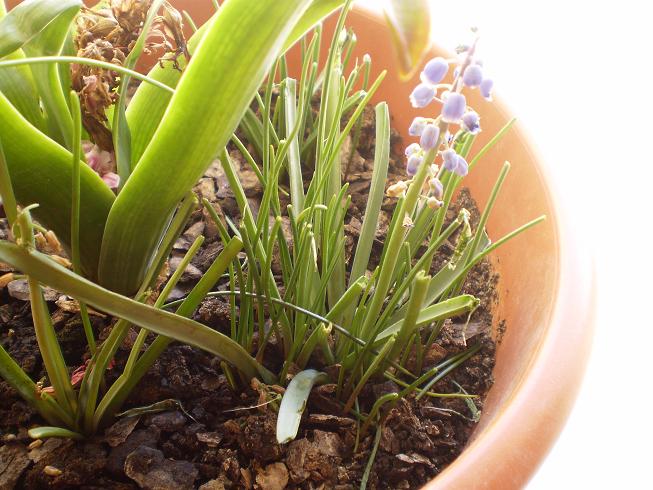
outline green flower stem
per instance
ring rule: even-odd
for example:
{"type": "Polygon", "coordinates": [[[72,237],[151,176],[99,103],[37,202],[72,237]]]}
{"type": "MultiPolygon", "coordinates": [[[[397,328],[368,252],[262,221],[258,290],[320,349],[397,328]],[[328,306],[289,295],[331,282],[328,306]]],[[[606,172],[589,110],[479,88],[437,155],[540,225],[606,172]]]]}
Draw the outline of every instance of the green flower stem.
{"type": "Polygon", "coordinates": [[[0,69],[28,65],[53,64],[81,64],[106,69],[146,82],[156,88],[168,92],[171,96],[175,91],[174,89],[162,82],[133,70],[126,68],[107,62],[86,58],[71,56],[35,56],[31,57],[0,61],[0,69]]]}
{"type": "Polygon", "coordinates": [[[417,321],[423,306],[428,288],[429,282],[431,278],[422,271],[419,271],[414,279],[410,298],[407,308],[406,313],[396,338],[396,341],[393,349],[388,356],[389,359],[394,360],[405,350],[410,348],[410,341],[418,328],[417,321]]]}
{"type": "MultiPolygon", "coordinates": [[[[371,331],[382,309],[394,272],[406,232],[403,223],[398,222],[388,239],[388,249],[381,266],[378,280],[361,329],[361,337],[366,340],[370,339],[371,331]]],[[[430,164],[435,160],[435,150],[429,150],[408,189],[405,200],[398,205],[396,212],[401,222],[404,217],[410,217],[413,213],[427,175],[430,164]]]]}
{"type": "MultiPolygon", "coordinates": [[[[81,148],[81,134],[82,130],[80,102],[76,93],[73,90],[70,94],[70,103],[73,122],[72,155],[72,192],[71,215],[71,259],[73,270],[76,274],[82,274],[81,260],[79,219],[80,221],[80,186],[81,148]]],[[[91,355],[95,355],[96,349],[96,343],[86,304],[79,302],[80,314],[86,339],[91,355]]]]}

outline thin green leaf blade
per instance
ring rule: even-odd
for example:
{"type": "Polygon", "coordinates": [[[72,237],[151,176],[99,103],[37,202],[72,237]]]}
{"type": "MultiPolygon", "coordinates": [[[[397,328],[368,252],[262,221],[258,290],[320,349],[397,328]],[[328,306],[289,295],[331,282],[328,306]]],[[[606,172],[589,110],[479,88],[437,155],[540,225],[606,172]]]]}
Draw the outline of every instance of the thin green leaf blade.
{"type": "Polygon", "coordinates": [[[376,141],[374,165],[371,184],[359,239],[356,249],[350,276],[350,285],[364,275],[367,268],[372,247],[379,221],[379,215],[383,201],[389,163],[390,141],[390,116],[387,103],[383,102],[376,106],[376,141]]]}
{"type": "MultiPolygon", "coordinates": [[[[475,309],[479,305],[479,300],[473,296],[469,295],[461,295],[435,304],[423,309],[419,314],[414,324],[418,327],[433,322],[450,318],[475,309]]],[[[400,332],[404,322],[403,318],[384,330],[376,337],[375,342],[378,342],[388,338],[400,332]]]]}

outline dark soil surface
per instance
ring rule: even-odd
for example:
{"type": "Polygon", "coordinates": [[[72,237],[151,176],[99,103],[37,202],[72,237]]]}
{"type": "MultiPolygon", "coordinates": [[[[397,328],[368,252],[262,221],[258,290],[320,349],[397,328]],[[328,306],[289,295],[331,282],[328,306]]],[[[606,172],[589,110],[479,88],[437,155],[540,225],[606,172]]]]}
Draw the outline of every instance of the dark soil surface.
{"type": "MultiPolygon", "coordinates": [[[[162,411],[120,418],[102,434],[83,442],[55,439],[33,443],[27,436],[28,429],[44,422],[4,381],[0,381],[0,488],[170,489],[291,488],[358,488],[369,458],[376,427],[357,438],[359,428],[354,418],[343,416],[334,397],[334,385],[325,385],[313,390],[296,440],[284,446],[277,444],[275,435],[276,413],[272,402],[284,389],[255,382],[232,391],[216,358],[192,347],[172,344],[133,392],[124,408],[141,407],[171,399],[180,403],[162,411]]],[[[490,334],[497,276],[485,261],[472,271],[463,290],[479,297],[483,303],[465,328],[467,317],[447,321],[438,340],[426,356],[426,368],[466,348],[467,342],[481,342],[482,350],[432,388],[436,392],[457,392],[460,388],[480,396],[471,402],[458,398],[423,398],[417,403],[413,396],[400,401],[388,414],[382,427],[380,443],[367,488],[418,488],[441,471],[461,453],[476,424],[474,420],[492,383],[495,346],[490,334]]],[[[35,381],[45,376],[31,321],[29,302],[15,298],[23,287],[16,281],[0,291],[0,343],[35,381]]],[[[345,176],[353,194],[347,230],[350,250],[357,239],[372,171],[374,130],[373,111],[367,112],[359,147],[345,176]]],[[[205,211],[195,212],[185,233],[177,242],[170,263],[171,270],[198,234],[206,235],[205,243],[172,296],[183,297],[221,249],[216,230],[205,211]]],[[[50,308],[68,366],[81,366],[88,357],[80,318],[69,298],[49,290],[50,308]]],[[[234,217],[239,213],[218,163],[213,164],[195,190],[214,204],[218,212],[234,217]]],[[[194,318],[218,330],[229,329],[229,306],[222,299],[209,298],[199,308],[194,318]]],[[[255,176],[234,150],[231,155],[241,164],[241,177],[247,194],[254,207],[261,190],[255,176]]],[[[379,396],[399,389],[392,381],[368,386],[361,395],[361,408],[368,410],[379,396]]],[[[399,142],[395,134],[397,152],[392,158],[389,180],[405,179],[399,142]]],[[[379,256],[393,201],[386,201],[374,253],[379,256]]],[[[114,320],[97,314],[91,318],[98,338],[105,338],[114,320]]],[[[118,351],[114,376],[120,372],[135,336],[135,331],[118,351]]],[[[469,193],[462,191],[455,207],[466,207],[476,220],[479,214],[469,193]]],[[[434,262],[441,265],[453,249],[450,242],[434,262]]],[[[0,262],[0,277],[12,268],[0,262]]],[[[0,238],[6,237],[6,228],[0,227],[0,238]]]]}

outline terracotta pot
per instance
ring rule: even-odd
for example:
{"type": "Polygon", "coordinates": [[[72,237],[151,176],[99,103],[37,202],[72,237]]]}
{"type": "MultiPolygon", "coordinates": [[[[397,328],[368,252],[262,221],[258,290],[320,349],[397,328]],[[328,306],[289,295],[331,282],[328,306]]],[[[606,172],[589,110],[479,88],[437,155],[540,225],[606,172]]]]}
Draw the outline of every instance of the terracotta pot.
{"type": "MultiPolygon", "coordinates": [[[[479,206],[484,206],[503,160],[509,160],[513,166],[488,225],[489,236],[495,239],[541,214],[548,215],[547,221],[497,250],[491,258],[500,275],[499,288],[500,299],[494,315],[496,321],[505,320],[507,328],[497,351],[494,385],[489,394],[481,420],[468,446],[456,461],[425,487],[429,489],[470,489],[474,488],[509,489],[522,487],[533,474],[555,441],[570,411],[583,375],[591,344],[594,307],[592,270],[588,258],[578,247],[562,212],[561,196],[556,195],[543,163],[538,159],[521,128],[517,127],[506,136],[465,180],[479,206]]],[[[373,60],[374,74],[386,68],[389,73],[375,99],[388,101],[393,119],[393,125],[409,141],[406,130],[414,115],[425,115],[409,107],[408,96],[418,79],[407,82],[400,81],[387,27],[382,19],[372,12],[357,9],[350,15],[348,23],[358,35],[357,57],[369,52],[373,60]]],[[[475,94],[468,99],[481,115],[483,130],[471,151],[477,150],[509,120],[510,116],[499,102],[488,103],[475,94]]],[[[211,1],[172,0],[173,5],[189,12],[199,25],[212,14],[211,1]]],[[[332,18],[327,24],[327,33],[334,23],[332,18]]],[[[443,54],[435,46],[432,55],[443,54]]],[[[8,7],[18,2],[9,0],[8,7]]]]}

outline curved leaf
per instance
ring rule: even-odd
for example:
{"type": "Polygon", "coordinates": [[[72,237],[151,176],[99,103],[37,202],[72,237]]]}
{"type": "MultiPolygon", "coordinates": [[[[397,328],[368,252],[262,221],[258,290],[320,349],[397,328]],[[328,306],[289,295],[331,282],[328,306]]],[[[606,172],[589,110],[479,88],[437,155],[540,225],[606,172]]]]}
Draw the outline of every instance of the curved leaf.
{"type": "MultiPolygon", "coordinates": [[[[145,85],[141,85],[136,92],[127,109],[127,119],[132,135],[132,168],[135,167],[153,136],[165,112],[171,98],[170,94],[160,93],[145,85]]],[[[296,24],[287,38],[283,47],[283,52],[292,46],[311,28],[324,18],[344,4],[344,0],[314,0],[296,24]]],[[[181,73],[170,66],[161,67],[157,64],[150,72],[149,76],[174,88],[181,77],[181,73]]],[[[195,32],[188,42],[189,53],[193,54],[204,35],[211,19],[195,32]]],[[[186,60],[180,59],[179,64],[183,67],[186,60]]]]}
{"type": "MultiPolygon", "coordinates": [[[[0,93],[0,135],[16,199],[23,206],[38,203],[39,207],[31,211],[41,224],[55,232],[62,243],[68,248],[71,234],[70,223],[72,200],[72,154],[32,126],[7,99],[4,95],[0,93]]],[[[111,190],[91,168],[84,164],[80,166],[81,205],[80,210],[80,226],[82,269],[87,277],[95,278],[99,258],[100,246],[106,220],[115,197],[111,190]]]]}
{"type": "Polygon", "coordinates": [[[397,52],[402,78],[407,79],[411,78],[417,68],[430,45],[430,30],[431,26],[429,0],[391,0],[389,11],[386,11],[386,19],[390,28],[393,42],[397,52]]]}
{"type": "MultiPolygon", "coordinates": [[[[417,327],[437,321],[447,319],[475,309],[479,305],[479,300],[473,296],[469,295],[461,295],[456,297],[442,301],[421,310],[414,322],[415,326],[417,327]]],[[[400,332],[404,323],[402,319],[383,330],[374,340],[375,344],[387,338],[400,332]]]]}
{"type": "Polygon", "coordinates": [[[163,118],[144,154],[117,198],[109,215],[102,245],[99,272],[100,283],[115,291],[131,293],[136,290],[170,216],[181,199],[201,176],[217,153],[225,146],[282,48],[290,32],[310,3],[310,0],[260,0],[254,3],[247,0],[230,0],[224,4],[209,26],[205,37],[185,70],[163,118]]]}
{"type": "Polygon", "coordinates": [[[82,0],[25,0],[0,19],[0,59],[21,48],[27,43],[31,41],[56,18],[72,10],[77,11],[82,5],[82,0]]]}
{"type": "MultiPolygon", "coordinates": [[[[27,56],[56,55],[60,53],[69,33],[72,20],[82,6],[81,0],[27,0],[10,11],[0,22],[0,58],[22,48],[27,56]]],[[[58,142],[72,148],[72,120],[67,103],[67,92],[62,85],[60,74],[55,64],[31,66],[31,71],[45,111],[49,129],[48,134],[58,142]]]]}
{"type": "MultiPolygon", "coordinates": [[[[0,69],[0,90],[21,114],[34,126],[41,131],[46,131],[45,120],[40,105],[39,98],[31,71],[28,66],[17,66],[19,67],[4,68],[0,69]]],[[[24,59],[25,55],[21,50],[17,50],[6,57],[7,60],[17,60],[24,59]]]]}
{"type": "Polygon", "coordinates": [[[296,437],[307,400],[314,385],[326,382],[328,378],[326,374],[312,369],[302,371],[295,376],[289,384],[282,399],[277,420],[276,434],[278,443],[283,444],[290,442],[296,437]]]}

